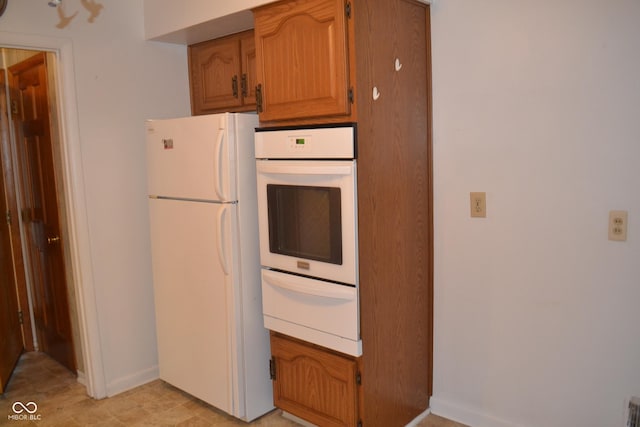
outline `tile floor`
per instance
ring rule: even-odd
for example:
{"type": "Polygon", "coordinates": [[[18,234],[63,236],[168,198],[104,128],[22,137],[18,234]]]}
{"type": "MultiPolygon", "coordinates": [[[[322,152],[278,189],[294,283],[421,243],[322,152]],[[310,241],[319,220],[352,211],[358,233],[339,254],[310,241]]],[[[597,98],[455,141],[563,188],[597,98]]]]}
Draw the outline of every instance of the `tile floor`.
{"type": "MultiPolygon", "coordinates": [[[[297,424],[282,417],[278,409],[249,424],[235,419],[159,380],[147,384],[104,400],[94,400],[85,395],[85,389],[70,372],[42,353],[33,352],[24,354],[18,364],[4,394],[0,396],[0,426],[58,426],[63,427],[100,426],[174,426],[189,427],[212,426],[220,427],[243,426],[270,427],[295,427],[297,424]],[[36,412],[31,416],[25,411],[16,416],[12,408],[15,402],[24,403],[28,409],[36,408],[27,402],[34,402],[37,406],[36,412]]],[[[418,427],[466,427],[460,424],[434,415],[430,415],[420,423],[418,427]]]]}

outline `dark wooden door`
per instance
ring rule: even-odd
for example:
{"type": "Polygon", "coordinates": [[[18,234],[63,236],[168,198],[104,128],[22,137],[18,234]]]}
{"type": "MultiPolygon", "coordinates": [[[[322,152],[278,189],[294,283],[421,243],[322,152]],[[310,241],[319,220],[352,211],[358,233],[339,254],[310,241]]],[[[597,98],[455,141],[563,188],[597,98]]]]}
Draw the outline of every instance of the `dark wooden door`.
{"type": "Polygon", "coordinates": [[[9,141],[8,117],[5,99],[5,70],[0,70],[0,132],[0,257],[0,395],[4,392],[5,388],[19,357],[23,350],[22,337],[19,321],[17,297],[15,283],[15,277],[12,259],[10,231],[6,192],[5,174],[7,169],[4,165],[11,161],[8,151],[9,141]]]}
{"type": "Polygon", "coordinates": [[[20,186],[22,193],[21,215],[27,238],[28,263],[31,275],[35,324],[40,348],[56,360],[74,372],[76,368],[71,329],[63,247],[61,238],[52,142],[50,133],[46,57],[44,53],[40,53],[9,68],[11,110],[16,136],[16,152],[20,167],[20,186]]]}

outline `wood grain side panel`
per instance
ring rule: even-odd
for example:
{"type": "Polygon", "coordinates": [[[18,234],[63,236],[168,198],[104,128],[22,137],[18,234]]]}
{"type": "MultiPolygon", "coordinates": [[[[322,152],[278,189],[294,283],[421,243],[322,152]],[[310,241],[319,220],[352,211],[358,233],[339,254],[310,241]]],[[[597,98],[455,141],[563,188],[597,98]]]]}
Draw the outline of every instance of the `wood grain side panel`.
{"type": "Polygon", "coordinates": [[[431,392],[432,324],[432,274],[430,121],[427,50],[425,50],[427,6],[410,0],[370,0],[354,3],[357,51],[356,69],[359,92],[358,99],[358,187],[361,326],[363,345],[363,376],[364,426],[403,426],[427,408],[431,392]],[[372,87],[378,88],[380,96],[375,102],[372,98],[372,87]],[[397,71],[393,68],[396,57],[403,68],[397,71]]]}
{"type": "Polygon", "coordinates": [[[431,12],[430,7],[427,7],[425,16],[426,28],[425,36],[427,65],[426,69],[427,99],[427,159],[428,175],[427,194],[428,250],[430,254],[428,258],[427,285],[426,296],[431,312],[427,317],[427,324],[426,329],[428,350],[427,348],[428,359],[427,367],[429,379],[428,384],[428,394],[430,398],[433,394],[433,335],[434,277],[434,238],[433,193],[434,184],[433,177],[433,124],[432,69],[431,24],[431,12]]]}

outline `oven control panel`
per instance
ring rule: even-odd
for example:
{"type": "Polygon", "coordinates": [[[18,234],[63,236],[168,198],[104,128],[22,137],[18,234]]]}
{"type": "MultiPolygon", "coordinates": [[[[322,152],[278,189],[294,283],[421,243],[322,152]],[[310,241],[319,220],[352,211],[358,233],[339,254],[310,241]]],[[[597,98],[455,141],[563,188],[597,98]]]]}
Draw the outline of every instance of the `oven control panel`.
{"type": "Polygon", "coordinates": [[[255,135],[255,157],[261,159],[294,159],[299,158],[311,159],[315,158],[334,159],[355,159],[355,130],[353,126],[333,127],[288,129],[257,129],[255,135]]]}
{"type": "Polygon", "coordinates": [[[291,149],[296,150],[300,150],[302,151],[311,147],[313,138],[310,136],[305,136],[299,135],[301,136],[289,136],[289,145],[291,149]]]}

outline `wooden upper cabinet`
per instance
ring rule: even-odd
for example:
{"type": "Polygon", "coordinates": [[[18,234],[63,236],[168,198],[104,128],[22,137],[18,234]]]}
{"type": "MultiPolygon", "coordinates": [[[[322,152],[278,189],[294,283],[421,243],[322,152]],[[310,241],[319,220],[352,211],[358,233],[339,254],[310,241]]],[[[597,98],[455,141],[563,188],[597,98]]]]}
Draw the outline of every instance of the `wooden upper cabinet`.
{"type": "Polygon", "coordinates": [[[345,0],[286,0],[257,8],[254,12],[258,86],[260,91],[258,105],[261,122],[324,117],[347,116],[351,113],[349,64],[348,57],[348,23],[345,0]]]}
{"type": "Polygon", "coordinates": [[[255,43],[252,30],[188,46],[192,114],[196,115],[227,111],[246,111],[255,109],[255,43]]]}

